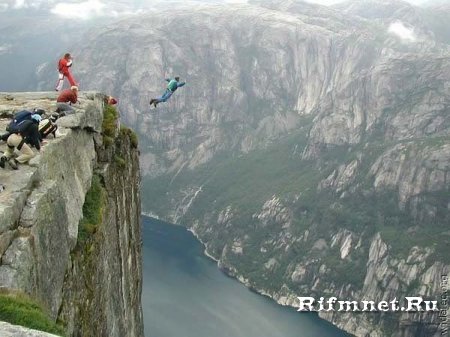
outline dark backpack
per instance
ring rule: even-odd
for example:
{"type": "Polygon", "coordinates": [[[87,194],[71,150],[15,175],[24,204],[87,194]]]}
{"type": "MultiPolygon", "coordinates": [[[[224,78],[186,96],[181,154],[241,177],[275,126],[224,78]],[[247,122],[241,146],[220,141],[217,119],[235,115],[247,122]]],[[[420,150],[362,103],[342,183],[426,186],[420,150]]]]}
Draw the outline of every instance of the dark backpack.
{"type": "Polygon", "coordinates": [[[22,111],[20,111],[15,114],[13,119],[10,123],[6,128],[6,130],[10,133],[15,133],[20,132],[21,126],[22,123],[27,120],[31,120],[32,112],[25,110],[22,111]]]}

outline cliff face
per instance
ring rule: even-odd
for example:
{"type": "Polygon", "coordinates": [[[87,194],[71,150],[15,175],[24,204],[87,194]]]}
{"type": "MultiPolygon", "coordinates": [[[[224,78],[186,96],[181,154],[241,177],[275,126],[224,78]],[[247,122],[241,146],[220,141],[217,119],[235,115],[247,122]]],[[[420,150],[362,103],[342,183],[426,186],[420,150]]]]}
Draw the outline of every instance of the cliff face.
{"type": "MultiPolygon", "coordinates": [[[[39,155],[31,161],[30,166],[21,166],[19,171],[4,170],[0,171],[1,182],[5,189],[0,196],[1,259],[0,272],[0,286],[23,291],[43,303],[53,319],[62,321],[66,326],[67,336],[143,336],[143,326],[140,300],[141,290],[141,262],[139,170],[137,149],[133,146],[128,132],[117,128],[112,141],[107,144],[102,142],[103,96],[94,93],[81,95],[78,113],[57,120],[62,136],[48,141],[39,155]],[[91,193],[95,180],[103,197],[98,200],[101,215],[100,220],[87,234],[81,235],[84,206],[86,195],[91,193]]],[[[20,93],[0,96],[2,114],[26,108],[40,107],[52,112],[55,93],[20,93]]]]}
{"type": "MultiPolygon", "coordinates": [[[[319,144],[357,144],[387,125],[386,139],[397,140],[421,136],[436,132],[445,134],[446,127],[442,117],[447,101],[444,91],[448,70],[448,46],[435,39],[432,30],[418,13],[404,24],[410,24],[416,35],[416,41],[405,40],[389,30],[391,24],[407,16],[392,10],[391,17],[370,20],[345,7],[342,11],[295,1],[256,1],[251,5],[182,7],[177,6],[170,11],[138,16],[95,31],[80,47],[80,57],[77,61],[78,74],[88,88],[96,86],[120,96],[127,122],[137,128],[142,136],[144,144],[141,162],[143,175],[149,178],[195,168],[225,153],[241,154],[263,147],[305,124],[305,119],[314,119],[309,140],[308,155],[314,154],[319,144]],[[148,105],[150,98],[159,95],[164,86],[164,77],[178,74],[189,83],[173,96],[170,103],[150,113],[148,105]],[[97,72],[87,71],[96,65],[97,72]]],[[[401,2],[393,2],[405,11],[412,6],[401,2]]],[[[42,74],[48,73],[48,68],[41,67],[42,74]]],[[[439,13],[429,12],[430,18],[439,13]]]]}
{"type": "MultiPolygon", "coordinates": [[[[254,1],[246,5],[182,7],[121,21],[93,33],[81,48],[80,69],[85,85],[98,86],[120,95],[127,112],[126,118],[141,133],[144,201],[144,211],[192,228],[224,269],[249,285],[285,304],[293,304],[297,295],[337,296],[341,298],[378,300],[410,295],[438,299],[440,292],[439,281],[449,270],[449,222],[450,137],[449,106],[450,52],[445,34],[438,36],[442,12],[429,9],[425,12],[399,1],[356,1],[333,9],[297,1],[254,1]],[[187,85],[176,92],[169,103],[150,111],[147,102],[161,90],[164,78],[176,74],[187,80],[187,85]],[[98,65],[98,72],[86,71],[98,65]]],[[[438,314],[362,314],[353,316],[337,313],[322,316],[357,336],[438,336],[438,314]]]]}

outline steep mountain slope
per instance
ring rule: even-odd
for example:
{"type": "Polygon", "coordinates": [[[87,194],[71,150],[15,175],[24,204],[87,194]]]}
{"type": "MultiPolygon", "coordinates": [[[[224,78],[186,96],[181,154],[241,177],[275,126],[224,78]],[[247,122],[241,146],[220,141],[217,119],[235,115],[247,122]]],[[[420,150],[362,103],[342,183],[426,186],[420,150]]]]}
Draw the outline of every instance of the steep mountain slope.
{"type": "MultiPolygon", "coordinates": [[[[389,32],[390,20],[374,19],[336,9],[296,2],[261,1],[248,5],[180,7],[118,22],[106,28],[92,31],[81,48],[80,77],[86,87],[99,87],[118,96],[127,122],[139,130],[141,137],[144,210],[192,228],[224,269],[252,287],[271,296],[281,303],[295,305],[295,295],[337,296],[341,298],[378,300],[415,294],[436,300],[440,291],[441,276],[448,273],[450,205],[450,118],[450,53],[447,45],[424,30],[418,30],[415,40],[403,38],[395,32],[389,32]],[[171,101],[155,110],[149,110],[148,100],[163,89],[164,78],[176,74],[187,80],[187,85],[177,91],[171,101]]],[[[439,336],[437,313],[366,314],[320,313],[325,319],[358,336],[439,336]]],[[[404,23],[415,27],[417,20],[404,23]]]]}

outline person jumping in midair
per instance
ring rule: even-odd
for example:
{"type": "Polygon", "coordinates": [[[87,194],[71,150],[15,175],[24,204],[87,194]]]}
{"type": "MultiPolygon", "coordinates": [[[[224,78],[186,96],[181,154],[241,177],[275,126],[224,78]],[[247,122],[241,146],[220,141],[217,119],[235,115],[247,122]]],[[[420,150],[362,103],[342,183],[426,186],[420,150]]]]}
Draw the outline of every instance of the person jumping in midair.
{"type": "Polygon", "coordinates": [[[187,83],[183,82],[179,82],[179,78],[178,76],[173,79],[165,79],[168,83],[167,88],[163,95],[162,96],[158,98],[154,98],[150,100],[150,105],[152,105],[153,104],[156,109],[158,103],[165,102],[167,101],[178,88],[183,86],[187,83]]]}
{"type": "Polygon", "coordinates": [[[70,71],[70,66],[71,68],[73,60],[70,53],[66,53],[63,58],[60,59],[58,63],[58,72],[59,70],[58,80],[56,84],[55,89],[56,91],[60,91],[62,89],[64,81],[64,79],[66,76],[70,84],[70,86],[78,86],[70,71]]]}

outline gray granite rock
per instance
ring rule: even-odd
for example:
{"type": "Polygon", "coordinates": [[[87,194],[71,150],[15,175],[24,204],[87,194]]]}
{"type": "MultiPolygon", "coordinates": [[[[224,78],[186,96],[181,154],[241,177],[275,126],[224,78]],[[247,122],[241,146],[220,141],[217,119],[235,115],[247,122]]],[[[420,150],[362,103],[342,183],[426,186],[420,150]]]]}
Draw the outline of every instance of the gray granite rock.
{"type": "MultiPolygon", "coordinates": [[[[28,165],[20,165],[18,172],[8,168],[0,169],[0,181],[4,189],[0,194],[0,286],[24,292],[42,303],[52,319],[62,319],[66,324],[67,336],[80,336],[143,337],[143,328],[140,298],[142,282],[140,224],[140,180],[138,154],[127,135],[122,135],[117,131],[113,145],[106,149],[101,140],[104,94],[92,93],[80,93],[80,103],[75,114],[60,118],[58,137],[46,139],[46,143],[28,165]],[[103,219],[87,242],[79,242],[79,223],[83,216],[83,206],[94,174],[102,175],[102,185],[105,190],[105,201],[101,210],[103,219]],[[119,167],[115,162],[116,155],[127,159],[125,167],[119,167]]],[[[42,107],[48,112],[54,109],[55,93],[0,93],[0,108],[13,112],[25,108],[42,107]]],[[[4,325],[0,325],[0,336],[50,336],[4,325]]],[[[8,123],[8,118],[0,120],[1,129],[8,123]]],[[[0,151],[4,151],[5,145],[0,143],[0,151]]]]}
{"type": "Polygon", "coordinates": [[[3,337],[58,337],[55,335],[51,334],[31,329],[29,329],[19,326],[0,321],[0,335],[3,337]]]}

